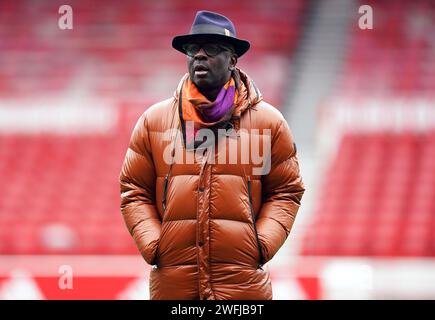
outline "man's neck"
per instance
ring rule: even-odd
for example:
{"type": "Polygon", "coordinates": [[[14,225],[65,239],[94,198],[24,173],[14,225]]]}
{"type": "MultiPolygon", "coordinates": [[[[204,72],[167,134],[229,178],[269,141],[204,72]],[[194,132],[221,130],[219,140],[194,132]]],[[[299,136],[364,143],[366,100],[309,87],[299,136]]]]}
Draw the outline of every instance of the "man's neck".
{"type": "Polygon", "coordinates": [[[201,88],[197,86],[198,89],[200,93],[204,95],[209,101],[214,102],[216,99],[219,93],[223,87],[229,80],[231,76],[229,73],[228,77],[224,83],[220,86],[219,86],[212,88],[201,88]]]}
{"type": "Polygon", "coordinates": [[[222,88],[205,89],[199,88],[198,89],[208,100],[212,102],[215,101],[219,93],[222,88]]]}

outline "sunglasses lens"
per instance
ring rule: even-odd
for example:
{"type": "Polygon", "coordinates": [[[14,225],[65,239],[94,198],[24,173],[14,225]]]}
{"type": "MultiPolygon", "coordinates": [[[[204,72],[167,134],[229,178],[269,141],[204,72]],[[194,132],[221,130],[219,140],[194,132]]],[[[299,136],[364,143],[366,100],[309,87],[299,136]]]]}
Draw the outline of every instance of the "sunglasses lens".
{"type": "Polygon", "coordinates": [[[192,56],[191,57],[198,53],[200,49],[200,46],[196,44],[188,44],[184,46],[184,49],[188,56],[192,56]]]}
{"type": "Polygon", "coordinates": [[[203,46],[203,48],[207,55],[211,56],[211,57],[215,56],[221,52],[221,51],[220,47],[214,44],[207,44],[203,46]]]}

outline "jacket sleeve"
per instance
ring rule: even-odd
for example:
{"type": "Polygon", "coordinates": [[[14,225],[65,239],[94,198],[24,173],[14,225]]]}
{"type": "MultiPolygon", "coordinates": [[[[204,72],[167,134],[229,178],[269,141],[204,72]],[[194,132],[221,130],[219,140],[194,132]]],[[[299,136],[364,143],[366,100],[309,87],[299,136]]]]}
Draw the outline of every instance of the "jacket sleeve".
{"type": "Polygon", "coordinates": [[[269,173],[262,177],[262,191],[263,203],[257,218],[256,226],[263,257],[263,264],[270,260],[284,243],[290,232],[300,205],[301,200],[305,189],[300,174],[298,161],[296,153],[296,147],[293,141],[291,133],[286,121],[282,117],[282,120],[272,137],[271,146],[271,167],[269,173]]]}
{"type": "Polygon", "coordinates": [[[150,148],[149,133],[147,124],[146,113],[144,113],[138,121],[133,131],[120,174],[121,210],[125,223],[141,254],[147,263],[154,264],[161,230],[161,222],[155,204],[155,189],[156,175],[150,148]]]}

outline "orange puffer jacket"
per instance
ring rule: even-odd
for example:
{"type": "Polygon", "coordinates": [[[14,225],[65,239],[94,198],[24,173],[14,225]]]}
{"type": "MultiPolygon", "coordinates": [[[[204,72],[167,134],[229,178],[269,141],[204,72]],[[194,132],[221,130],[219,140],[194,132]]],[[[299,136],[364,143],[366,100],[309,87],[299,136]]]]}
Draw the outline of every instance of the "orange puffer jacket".
{"type": "Polygon", "coordinates": [[[153,266],[150,273],[150,299],[272,299],[272,291],[269,273],[261,267],[269,261],[283,244],[290,232],[304,192],[304,187],[300,175],[295,145],[286,121],[277,109],[263,101],[258,89],[242,71],[238,70],[242,84],[236,108],[239,115],[232,118],[230,124],[234,128],[216,136],[217,147],[214,153],[209,149],[186,150],[184,141],[186,128],[179,99],[184,77],[173,98],[160,102],[146,110],[135,126],[120,174],[121,196],[121,210],[127,227],[144,259],[153,266]],[[253,169],[263,166],[252,160],[241,162],[242,149],[241,145],[242,137],[252,140],[254,136],[259,137],[258,142],[268,156],[270,171],[266,168],[263,174],[253,169]],[[238,150],[237,161],[230,162],[230,151],[238,150]],[[193,161],[181,161],[194,151],[193,161]],[[228,161],[215,161],[223,152],[228,161]],[[269,139],[261,133],[270,128],[269,139]],[[236,149],[222,146],[236,143],[236,149]],[[167,129],[178,129],[171,134],[167,134],[167,129]],[[271,140],[270,149],[263,142],[271,140]],[[244,135],[244,131],[257,133],[244,135]],[[167,161],[168,153],[173,161],[167,161]]]}

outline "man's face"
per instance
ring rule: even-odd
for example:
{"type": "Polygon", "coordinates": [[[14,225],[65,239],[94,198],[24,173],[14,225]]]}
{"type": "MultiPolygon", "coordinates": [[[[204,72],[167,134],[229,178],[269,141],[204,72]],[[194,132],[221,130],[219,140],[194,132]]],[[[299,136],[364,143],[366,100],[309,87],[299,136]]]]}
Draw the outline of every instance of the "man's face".
{"type": "Polygon", "coordinates": [[[200,39],[190,43],[185,47],[190,48],[191,53],[188,56],[188,68],[191,80],[193,81],[198,88],[208,90],[222,87],[229,79],[231,75],[230,67],[234,67],[236,63],[236,57],[231,50],[232,49],[231,45],[214,40],[200,39]]]}

